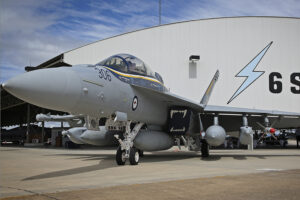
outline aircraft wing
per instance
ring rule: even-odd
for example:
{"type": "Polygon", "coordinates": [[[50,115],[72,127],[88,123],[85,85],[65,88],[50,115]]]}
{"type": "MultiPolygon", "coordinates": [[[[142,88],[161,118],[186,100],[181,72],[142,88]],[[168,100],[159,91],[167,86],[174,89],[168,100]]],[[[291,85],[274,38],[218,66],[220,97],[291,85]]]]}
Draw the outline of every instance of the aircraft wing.
{"type": "Polygon", "coordinates": [[[289,116],[300,117],[300,113],[292,112],[287,112],[275,110],[265,110],[255,109],[241,108],[235,107],[221,106],[207,105],[204,109],[204,113],[215,113],[234,114],[246,114],[261,115],[265,115],[284,116],[289,116]]]}
{"type": "Polygon", "coordinates": [[[197,112],[202,113],[209,113],[230,114],[234,114],[241,115],[239,114],[261,115],[285,116],[297,117],[300,117],[300,113],[294,112],[287,112],[275,110],[268,110],[254,109],[242,108],[225,106],[205,105],[196,102],[169,92],[161,92],[144,87],[143,87],[136,85],[132,85],[132,87],[143,92],[147,93],[152,96],[156,98],[162,100],[160,101],[165,102],[170,106],[185,106],[190,108],[197,112]]]}
{"type": "Polygon", "coordinates": [[[177,95],[170,92],[160,92],[155,90],[140,86],[131,84],[131,86],[137,90],[138,90],[143,93],[147,93],[147,95],[150,95],[155,98],[161,100],[159,101],[164,102],[169,106],[184,106],[189,107],[198,112],[203,112],[204,110],[204,105],[200,104],[196,102],[183,97],[181,97],[177,95]]]}
{"type": "Polygon", "coordinates": [[[218,79],[219,75],[219,71],[217,70],[208,87],[200,103],[193,101],[183,97],[181,97],[168,91],[163,92],[149,88],[144,87],[140,85],[132,84],[130,85],[136,89],[140,89],[141,92],[147,92],[152,96],[154,96],[164,102],[169,106],[183,106],[188,107],[196,111],[197,112],[203,112],[206,105],[211,95],[213,89],[218,79]]]}
{"type": "Polygon", "coordinates": [[[239,130],[241,122],[241,115],[244,114],[250,115],[248,120],[250,125],[254,128],[261,128],[257,126],[257,122],[263,123],[264,116],[274,116],[269,119],[272,124],[275,120],[277,121],[273,128],[283,128],[300,127],[300,113],[292,112],[288,112],[273,110],[267,110],[253,109],[221,106],[207,105],[201,104],[183,97],[173,94],[169,92],[161,92],[151,89],[140,86],[134,85],[130,85],[135,89],[142,93],[146,94],[163,102],[169,107],[174,106],[183,106],[188,107],[197,112],[205,115],[206,117],[203,118],[203,121],[205,128],[212,123],[213,119],[212,120],[213,113],[219,113],[220,123],[227,131],[234,131],[239,130]],[[280,116],[279,118],[276,116],[280,116]]]}

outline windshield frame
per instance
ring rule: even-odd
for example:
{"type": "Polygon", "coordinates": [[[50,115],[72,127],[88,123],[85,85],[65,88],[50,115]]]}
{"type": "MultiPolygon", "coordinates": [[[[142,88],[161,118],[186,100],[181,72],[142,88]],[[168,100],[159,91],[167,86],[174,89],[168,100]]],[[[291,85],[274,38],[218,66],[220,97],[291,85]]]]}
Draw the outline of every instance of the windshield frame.
{"type": "MultiPolygon", "coordinates": [[[[149,77],[157,79],[154,72],[153,72],[149,66],[145,64],[142,60],[132,55],[128,54],[116,54],[96,64],[96,66],[104,66],[115,70],[120,72],[125,73],[136,75],[149,77]],[[135,59],[142,64],[141,67],[145,68],[145,72],[143,72],[139,73],[138,70],[135,70],[129,69],[133,66],[128,63],[127,58],[130,58],[135,59]],[[106,65],[107,62],[114,58],[118,58],[122,60],[126,66],[122,66],[127,68],[125,69],[127,70],[123,70],[121,69],[123,68],[110,65],[106,65]]],[[[136,66],[135,66],[136,67],[135,69],[139,68],[136,66]]],[[[162,82],[159,80],[158,80],[158,81],[162,82]]],[[[135,62],[134,64],[136,64],[135,62]]]]}

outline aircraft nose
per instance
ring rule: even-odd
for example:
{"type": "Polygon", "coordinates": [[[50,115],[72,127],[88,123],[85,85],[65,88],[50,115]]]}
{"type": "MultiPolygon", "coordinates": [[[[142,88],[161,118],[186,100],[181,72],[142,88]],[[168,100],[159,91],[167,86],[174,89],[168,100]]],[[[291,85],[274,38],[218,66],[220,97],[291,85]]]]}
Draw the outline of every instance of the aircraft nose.
{"type": "Polygon", "coordinates": [[[70,112],[72,108],[76,105],[77,101],[80,97],[81,87],[81,82],[79,76],[72,70],[68,67],[62,67],[60,68],[42,69],[29,72],[23,74],[9,80],[1,86],[13,95],[25,101],[38,106],[51,109],[63,111],[70,112]]]}

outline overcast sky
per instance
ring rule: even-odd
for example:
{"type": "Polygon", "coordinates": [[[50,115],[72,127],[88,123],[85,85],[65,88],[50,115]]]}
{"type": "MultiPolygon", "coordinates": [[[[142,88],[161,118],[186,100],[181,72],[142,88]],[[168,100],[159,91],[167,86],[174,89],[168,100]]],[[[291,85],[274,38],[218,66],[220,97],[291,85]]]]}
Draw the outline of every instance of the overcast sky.
{"type": "MultiPolygon", "coordinates": [[[[158,25],[159,20],[158,15],[158,4],[159,0],[0,0],[0,83],[16,75],[24,72],[24,67],[30,65],[35,66],[51,58],[64,52],[88,43],[123,33],[135,30],[158,25]]],[[[207,18],[235,16],[271,16],[300,17],[300,0],[162,0],[162,24],[166,24],[175,22],[207,18]]]]}

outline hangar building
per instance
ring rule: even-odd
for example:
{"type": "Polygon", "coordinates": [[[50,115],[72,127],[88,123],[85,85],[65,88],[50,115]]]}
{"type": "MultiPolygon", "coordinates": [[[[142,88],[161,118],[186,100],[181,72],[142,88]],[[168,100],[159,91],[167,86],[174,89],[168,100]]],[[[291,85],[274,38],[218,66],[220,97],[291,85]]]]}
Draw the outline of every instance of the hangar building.
{"type": "MultiPolygon", "coordinates": [[[[25,67],[26,71],[52,67],[69,66],[79,64],[95,64],[112,55],[122,53],[132,54],[141,59],[162,76],[167,87],[174,93],[196,101],[200,100],[210,81],[217,69],[220,71],[220,76],[210,100],[209,104],[215,105],[286,111],[295,112],[300,112],[300,18],[268,17],[231,17],[197,20],[163,25],[130,32],[95,42],[63,53],[35,67],[25,67]],[[244,89],[230,102],[229,101],[240,87],[244,89]],[[258,55],[262,55],[261,60],[254,59],[258,55]],[[264,54],[259,53],[265,50],[264,54]],[[238,75],[245,77],[236,77],[238,75]]],[[[12,104],[6,108],[14,108],[12,104]]],[[[26,113],[19,113],[20,116],[26,113]]]]}

